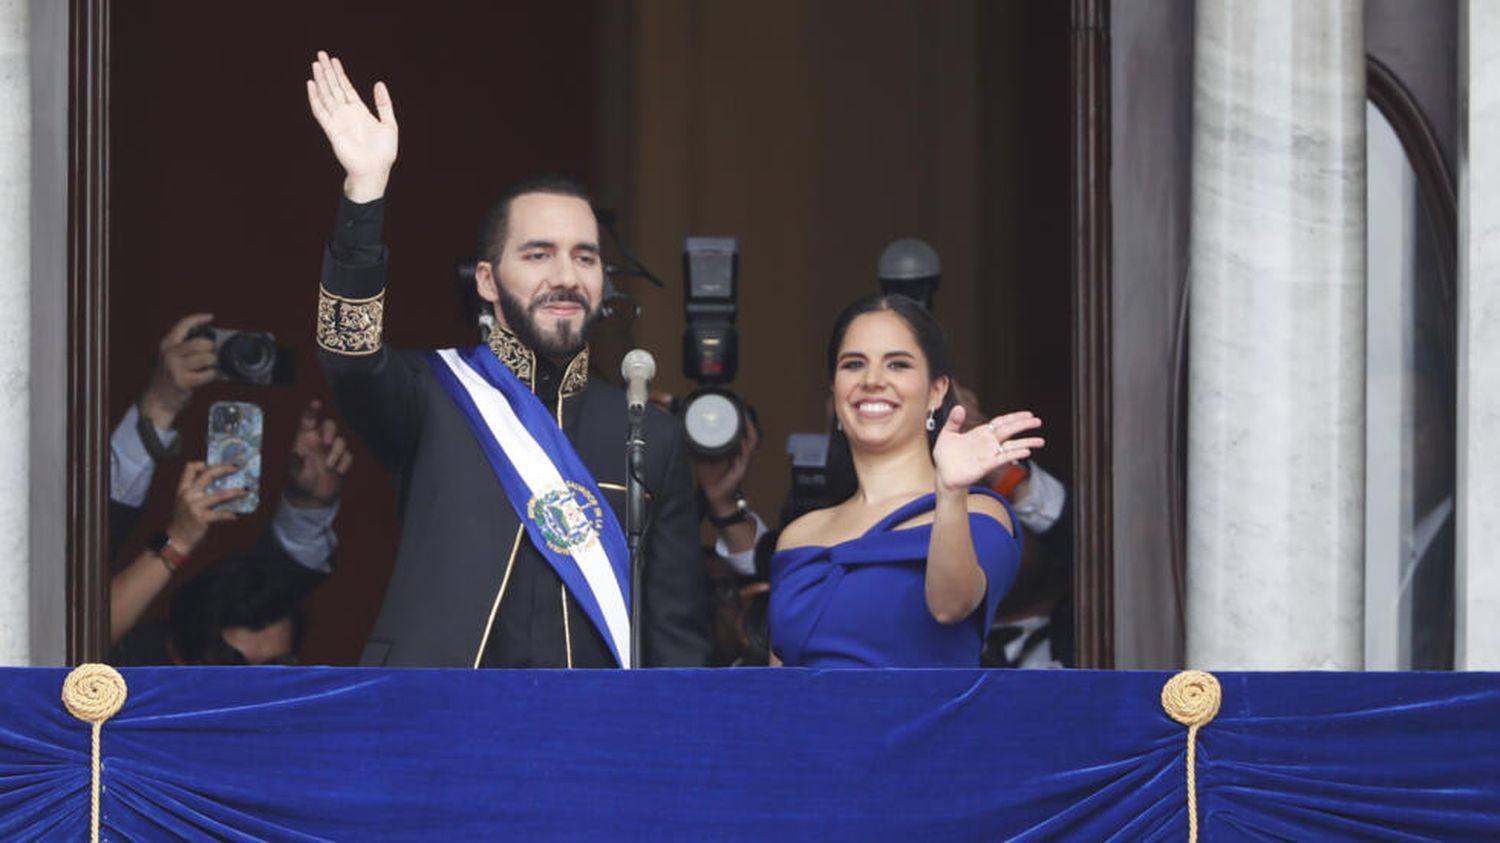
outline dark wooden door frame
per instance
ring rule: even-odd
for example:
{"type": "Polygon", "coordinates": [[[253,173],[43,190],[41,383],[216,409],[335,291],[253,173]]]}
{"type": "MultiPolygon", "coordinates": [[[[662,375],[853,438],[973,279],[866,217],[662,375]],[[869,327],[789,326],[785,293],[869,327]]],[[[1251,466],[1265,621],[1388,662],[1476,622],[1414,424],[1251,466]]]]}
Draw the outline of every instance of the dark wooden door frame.
{"type": "MultiPolygon", "coordinates": [[[[70,0],[70,79],[69,292],[67,557],[68,577],[67,659],[74,663],[104,660],[107,650],[108,449],[108,350],[109,0],[70,0]]],[[[1070,276],[1072,294],[1075,563],[1077,662],[1080,667],[1113,667],[1113,589],[1110,224],[1109,0],[1071,0],[1071,121],[1070,276]]]]}
{"type": "Polygon", "coordinates": [[[66,557],[67,561],[67,659],[74,664],[105,660],[108,647],[108,448],[108,326],[109,22],[110,0],[69,0],[69,101],[68,296],[66,557]]]}
{"type": "Polygon", "coordinates": [[[1079,667],[1108,669],[1114,667],[1114,603],[1113,570],[1111,309],[1110,82],[1109,0],[1073,0],[1071,7],[1071,136],[1070,279],[1072,290],[1074,484],[1072,489],[1075,521],[1074,597],[1076,612],[1076,662],[1079,667]]]}

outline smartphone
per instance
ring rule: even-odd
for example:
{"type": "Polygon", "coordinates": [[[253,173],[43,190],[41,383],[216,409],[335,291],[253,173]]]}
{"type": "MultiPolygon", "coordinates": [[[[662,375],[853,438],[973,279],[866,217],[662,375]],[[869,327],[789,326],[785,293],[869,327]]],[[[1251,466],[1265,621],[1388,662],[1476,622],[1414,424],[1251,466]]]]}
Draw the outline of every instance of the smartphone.
{"type": "Polygon", "coordinates": [[[248,514],[258,508],[261,471],[263,412],[259,406],[249,402],[222,401],[214,403],[209,407],[206,462],[209,467],[231,464],[241,468],[238,472],[219,478],[208,485],[207,489],[210,493],[224,489],[243,488],[246,492],[245,496],[217,505],[219,510],[248,514]]]}

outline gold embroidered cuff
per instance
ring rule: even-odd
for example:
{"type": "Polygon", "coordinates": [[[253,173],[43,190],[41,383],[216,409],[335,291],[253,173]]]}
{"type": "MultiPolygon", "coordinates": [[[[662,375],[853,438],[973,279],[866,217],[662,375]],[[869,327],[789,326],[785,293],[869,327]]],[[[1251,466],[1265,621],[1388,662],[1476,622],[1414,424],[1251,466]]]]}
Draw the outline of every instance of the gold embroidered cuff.
{"type": "Polygon", "coordinates": [[[384,291],[368,299],[353,299],[335,295],[320,286],[316,339],[319,347],[332,353],[351,356],[362,356],[375,353],[380,349],[383,323],[384,291]]]}

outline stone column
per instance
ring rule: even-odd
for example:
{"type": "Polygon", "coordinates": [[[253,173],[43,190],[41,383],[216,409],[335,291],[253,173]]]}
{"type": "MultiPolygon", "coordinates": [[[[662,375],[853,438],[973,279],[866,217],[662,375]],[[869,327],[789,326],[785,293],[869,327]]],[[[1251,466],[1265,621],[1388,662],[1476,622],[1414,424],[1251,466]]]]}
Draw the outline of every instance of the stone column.
{"type": "Polygon", "coordinates": [[[1205,669],[1356,669],[1362,666],[1362,604],[1365,203],[1365,66],[1362,0],[1198,0],[1196,23],[1191,269],[1187,556],[1187,663],[1205,669]]]}
{"type": "Polygon", "coordinates": [[[18,665],[30,663],[29,445],[30,429],[30,364],[31,180],[31,80],[28,41],[28,4],[26,0],[0,0],[0,585],[0,665],[18,665]]]}
{"type": "Polygon", "coordinates": [[[1457,448],[1456,665],[1459,669],[1500,670],[1500,345],[1495,342],[1496,325],[1500,323],[1500,39],[1500,6],[1490,0],[1466,0],[1462,5],[1460,81],[1460,171],[1457,448]]]}

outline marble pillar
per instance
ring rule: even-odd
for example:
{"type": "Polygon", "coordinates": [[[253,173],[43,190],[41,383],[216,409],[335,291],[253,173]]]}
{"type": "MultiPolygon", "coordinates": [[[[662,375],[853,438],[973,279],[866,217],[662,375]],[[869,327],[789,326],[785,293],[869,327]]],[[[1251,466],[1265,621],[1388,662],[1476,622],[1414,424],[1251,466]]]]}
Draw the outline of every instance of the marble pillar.
{"type": "Polygon", "coordinates": [[[1456,668],[1475,670],[1500,670],[1500,345],[1495,340],[1496,325],[1500,325],[1500,5],[1490,0],[1463,0],[1460,69],[1460,188],[1458,332],[1456,613],[1455,618],[1456,668]]]}
{"type": "Polygon", "coordinates": [[[69,4],[40,0],[29,0],[28,48],[31,56],[31,146],[30,365],[30,554],[30,652],[32,665],[66,664],[68,595],[65,556],[68,545],[67,514],[68,294],[69,18],[69,4]]]}
{"type": "Polygon", "coordinates": [[[29,370],[30,353],[31,157],[31,84],[27,0],[0,0],[0,666],[30,663],[29,444],[30,431],[29,370]]]}
{"type": "Polygon", "coordinates": [[[1198,0],[1196,25],[1191,254],[1187,554],[1187,665],[1207,669],[1356,669],[1362,667],[1365,193],[1365,64],[1361,0],[1198,0]]]}

